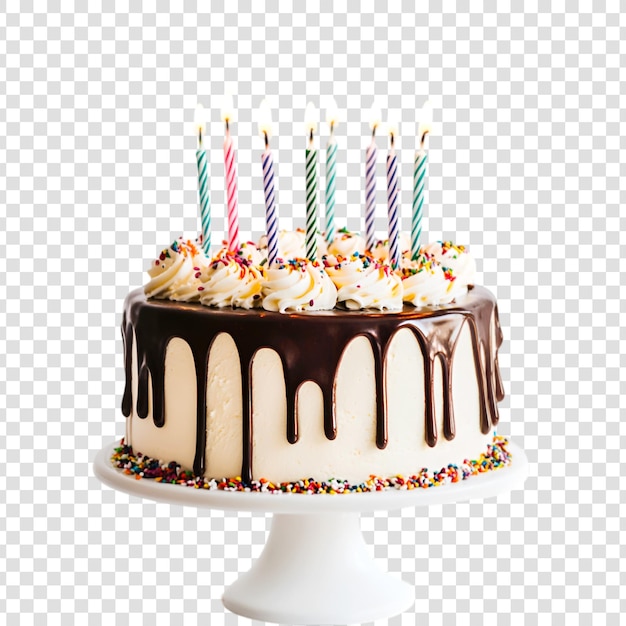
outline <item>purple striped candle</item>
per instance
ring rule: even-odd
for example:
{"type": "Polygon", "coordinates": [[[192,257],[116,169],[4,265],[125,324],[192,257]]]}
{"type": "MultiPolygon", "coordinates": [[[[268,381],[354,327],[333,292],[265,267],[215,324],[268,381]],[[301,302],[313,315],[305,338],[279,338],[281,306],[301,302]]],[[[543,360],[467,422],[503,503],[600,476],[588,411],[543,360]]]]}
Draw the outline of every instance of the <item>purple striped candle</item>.
{"type": "Polygon", "coordinates": [[[366,151],[365,184],[365,222],[366,244],[366,250],[372,250],[376,244],[375,227],[376,189],[376,172],[377,150],[375,134],[381,118],[380,108],[375,105],[371,108],[370,117],[370,126],[372,130],[372,137],[371,142],[366,151]]]}
{"type": "Polygon", "coordinates": [[[262,155],[263,182],[265,199],[266,221],[266,232],[268,248],[268,266],[271,267],[276,261],[278,254],[278,218],[276,209],[274,176],[274,163],[272,153],[269,146],[269,139],[271,135],[272,127],[271,112],[264,99],[260,106],[259,132],[263,135],[265,144],[265,150],[262,155]]]}
{"type": "Polygon", "coordinates": [[[389,263],[393,269],[398,267],[400,262],[399,241],[399,203],[398,199],[399,195],[398,160],[395,150],[395,136],[397,132],[395,127],[390,129],[390,147],[387,159],[387,186],[388,208],[389,259],[389,263]]]}

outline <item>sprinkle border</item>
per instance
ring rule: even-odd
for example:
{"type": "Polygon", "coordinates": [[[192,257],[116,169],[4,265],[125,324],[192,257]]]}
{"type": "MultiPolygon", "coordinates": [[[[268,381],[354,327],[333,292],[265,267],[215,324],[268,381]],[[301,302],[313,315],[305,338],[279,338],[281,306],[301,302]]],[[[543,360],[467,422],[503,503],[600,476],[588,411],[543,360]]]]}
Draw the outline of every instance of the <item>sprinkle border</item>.
{"type": "Polygon", "coordinates": [[[354,485],[345,480],[332,478],[326,481],[317,481],[311,478],[292,482],[274,483],[263,478],[245,484],[240,477],[216,479],[209,479],[195,475],[190,471],[182,469],[175,461],[165,464],[158,460],[133,452],[132,447],[125,445],[123,438],[111,457],[112,464],[129,476],[133,475],[138,481],[142,478],[199,489],[246,492],[314,494],[341,494],[399,490],[425,489],[459,482],[475,475],[503,468],[511,464],[512,456],[507,447],[508,441],[505,437],[494,435],[493,442],[487,446],[487,450],[476,460],[466,460],[460,465],[450,464],[434,474],[425,467],[417,474],[406,477],[398,475],[386,479],[373,475],[366,481],[354,485]]]}

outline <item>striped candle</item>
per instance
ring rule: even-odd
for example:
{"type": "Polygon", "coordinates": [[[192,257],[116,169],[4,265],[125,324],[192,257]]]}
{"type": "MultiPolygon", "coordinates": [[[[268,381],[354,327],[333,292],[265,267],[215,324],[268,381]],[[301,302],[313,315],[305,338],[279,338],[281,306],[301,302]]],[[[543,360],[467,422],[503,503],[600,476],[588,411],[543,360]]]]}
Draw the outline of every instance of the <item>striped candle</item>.
{"type": "MultiPolygon", "coordinates": [[[[326,224],[325,237],[328,244],[330,244],[334,241],[335,233],[335,225],[334,221],[335,215],[335,200],[336,178],[336,162],[337,144],[332,133],[327,147],[326,168],[326,224]]],[[[331,125],[331,134],[333,127],[331,125]]]]}
{"type": "Polygon", "coordinates": [[[336,179],[336,163],[337,145],[334,134],[334,130],[338,120],[338,108],[334,98],[330,97],[326,120],[330,127],[330,136],[327,147],[326,158],[326,220],[325,237],[326,241],[329,245],[334,241],[335,235],[335,201],[336,179]]]}
{"type": "MultiPolygon", "coordinates": [[[[317,221],[317,150],[309,147],[306,151],[306,255],[308,260],[315,260],[317,255],[317,231],[318,233],[317,221]]],[[[312,141],[312,132],[311,134],[311,143],[312,141]]]]}
{"type": "Polygon", "coordinates": [[[224,144],[225,178],[226,179],[228,231],[228,250],[235,253],[239,248],[238,198],[237,169],[236,164],[234,143],[230,133],[230,123],[233,117],[232,97],[228,92],[224,98],[222,109],[222,120],[225,124],[226,134],[224,144]]]}
{"type": "Polygon", "coordinates": [[[309,140],[309,145],[306,151],[306,231],[305,243],[307,260],[315,260],[317,256],[318,215],[317,208],[317,150],[315,150],[313,140],[316,127],[316,111],[311,102],[307,106],[305,114],[305,124],[309,140]]]}
{"type": "Polygon", "coordinates": [[[412,260],[416,260],[419,254],[422,227],[427,160],[428,155],[425,149],[425,140],[430,131],[432,111],[428,100],[417,115],[420,121],[418,129],[418,135],[420,142],[420,148],[415,152],[414,169],[413,202],[412,207],[411,234],[411,256],[412,260]]]}
{"type": "Polygon", "coordinates": [[[397,268],[400,260],[399,247],[399,219],[398,210],[399,206],[398,199],[399,193],[398,161],[394,146],[395,140],[395,129],[390,129],[390,149],[387,158],[387,186],[388,208],[389,259],[389,262],[392,268],[397,268]]]}
{"type": "Polygon", "coordinates": [[[237,251],[239,247],[238,208],[237,171],[235,160],[235,150],[227,123],[227,133],[224,145],[224,152],[226,179],[227,200],[228,212],[228,251],[237,251]]]}
{"type": "Polygon", "coordinates": [[[412,208],[411,237],[411,256],[412,260],[416,260],[419,254],[422,225],[424,198],[425,179],[427,158],[427,154],[422,148],[415,153],[414,170],[413,203],[412,208]]]}
{"type": "Polygon", "coordinates": [[[370,112],[370,126],[372,130],[372,137],[371,142],[366,151],[365,186],[365,222],[366,244],[366,250],[371,251],[374,247],[376,243],[375,228],[376,188],[376,174],[377,150],[375,134],[380,121],[381,116],[380,109],[375,102],[370,112]]]}
{"type": "Polygon", "coordinates": [[[376,185],[376,172],[377,148],[374,135],[372,141],[366,152],[366,178],[365,197],[366,201],[365,220],[366,242],[366,249],[371,251],[374,247],[376,242],[375,229],[376,185]]]}
{"type": "Polygon", "coordinates": [[[208,187],[207,162],[206,151],[200,146],[196,153],[198,170],[199,192],[202,239],[202,248],[206,256],[210,256],[211,240],[211,222],[210,195],[208,187]]]}
{"type": "Polygon", "coordinates": [[[278,254],[278,222],[276,210],[274,180],[274,166],[273,157],[269,147],[269,139],[267,133],[265,136],[266,148],[262,156],[263,179],[266,211],[266,230],[268,249],[268,266],[271,267],[275,264],[278,254]]]}
{"type": "Polygon", "coordinates": [[[206,152],[203,146],[203,136],[205,129],[205,124],[204,109],[199,103],[196,110],[196,126],[198,130],[198,147],[196,155],[198,174],[201,224],[202,240],[202,248],[206,256],[210,256],[211,238],[211,224],[210,195],[208,186],[207,159],[206,152]]]}
{"type": "Polygon", "coordinates": [[[269,139],[272,133],[272,120],[271,111],[264,98],[259,108],[259,132],[264,138],[265,150],[262,156],[263,181],[265,201],[266,217],[266,233],[268,249],[268,266],[270,267],[275,264],[278,254],[278,220],[275,201],[274,168],[273,156],[269,147],[269,139]]]}

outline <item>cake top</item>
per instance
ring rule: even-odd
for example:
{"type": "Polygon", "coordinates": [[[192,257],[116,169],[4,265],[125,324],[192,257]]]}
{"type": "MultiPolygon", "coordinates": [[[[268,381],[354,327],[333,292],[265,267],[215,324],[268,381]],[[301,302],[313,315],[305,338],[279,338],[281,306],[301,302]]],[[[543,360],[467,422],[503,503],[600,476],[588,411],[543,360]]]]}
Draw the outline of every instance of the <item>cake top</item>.
{"type": "Polygon", "coordinates": [[[243,242],[234,253],[224,248],[208,254],[203,250],[202,237],[195,241],[179,238],[161,252],[148,269],[150,279],[144,288],[147,297],[199,303],[212,307],[261,308],[269,311],[294,312],[330,310],[336,307],[351,310],[373,310],[388,313],[401,311],[404,303],[419,307],[449,304],[474,284],[476,265],[466,247],[449,241],[438,241],[422,246],[414,257],[405,249],[396,268],[389,263],[389,242],[379,241],[369,253],[361,236],[344,228],[339,230],[329,245],[320,234],[318,241],[319,260],[306,258],[305,231],[280,231],[278,238],[278,256],[271,265],[268,261],[267,237],[263,236],[259,242],[243,242]]]}

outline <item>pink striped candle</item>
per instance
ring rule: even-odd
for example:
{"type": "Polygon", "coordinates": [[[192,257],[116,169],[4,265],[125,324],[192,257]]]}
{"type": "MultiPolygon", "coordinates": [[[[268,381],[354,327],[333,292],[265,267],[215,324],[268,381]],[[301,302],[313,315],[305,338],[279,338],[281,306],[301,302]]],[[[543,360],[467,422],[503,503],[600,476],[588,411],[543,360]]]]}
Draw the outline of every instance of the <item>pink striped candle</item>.
{"type": "Polygon", "coordinates": [[[233,140],[230,133],[230,126],[233,116],[232,96],[226,93],[222,109],[222,119],[225,124],[225,130],[226,134],[224,144],[225,173],[228,211],[227,213],[228,221],[228,250],[232,252],[238,251],[239,247],[238,199],[237,171],[236,162],[236,154],[233,140]]]}

